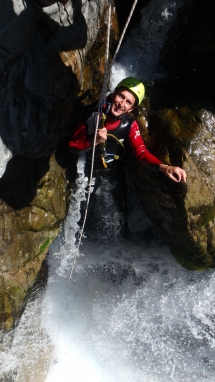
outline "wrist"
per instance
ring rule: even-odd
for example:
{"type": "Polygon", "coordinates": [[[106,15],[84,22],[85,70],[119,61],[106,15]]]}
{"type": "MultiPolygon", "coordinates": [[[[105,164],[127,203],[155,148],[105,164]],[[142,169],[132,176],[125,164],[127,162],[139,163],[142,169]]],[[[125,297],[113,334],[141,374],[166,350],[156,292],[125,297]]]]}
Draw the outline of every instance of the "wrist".
{"type": "Polygon", "coordinates": [[[160,171],[162,171],[168,167],[169,167],[169,165],[161,163],[161,164],[158,165],[159,172],[160,171]]]}

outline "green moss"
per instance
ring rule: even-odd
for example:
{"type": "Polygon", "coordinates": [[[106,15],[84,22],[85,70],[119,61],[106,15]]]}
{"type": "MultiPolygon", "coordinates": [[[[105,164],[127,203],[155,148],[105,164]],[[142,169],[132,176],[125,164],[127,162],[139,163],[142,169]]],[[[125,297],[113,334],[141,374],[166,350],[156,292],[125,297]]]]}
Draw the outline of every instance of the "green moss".
{"type": "MultiPolygon", "coordinates": [[[[211,258],[208,258],[205,253],[202,253],[202,256],[197,255],[199,256],[194,257],[193,254],[198,251],[197,247],[191,245],[189,249],[188,245],[187,248],[182,247],[182,250],[179,250],[171,246],[171,252],[180,265],[188,270],[195,271],[202,271],[207,269],[211,269],[215,267],[214,263],[211,258]],[[185,257],[185,252],[186,254],[187,257],[185,257]]],[[[198,250],[201,251],[201,249],[198,250]]]]}
{"type": "Polygon", "coordinates": [[[171,252],[178,262],[185,268],[189,270],[193,270],[200,271],[207,269],[211,269],[215,267],[215,263],[213,253],[209,253],[207,249],[206,250],[202,247],[201,243],[195,242],[192,236],[187,233],[183,230],[178,227],[174,230],[174,237],[180,237],[181,239],[180,246],[176,245],[175,241],[169,243],[171,252]]]}
{"type": "Polygon", "coordinates": [[[198,214],[199,214],[200,218],[199,216],[198,225],[201,226],[206,226],[210,221],[214,220],[215,214],[215,202],[212,203],[214,204],[207,206],[202,206],[197,209],[199,210],[194,212],[198,214]]]}
{"type": "Polygon", "coordinates": [[[46,238],[45,242],[41,245],[39,251],[38,256],[42,254],[49,246],[51,244],[52,240],[49,236],[48,238],[46,238]]]}
{"type": "MultiPolygon", "coordinates": [[[[201,271],[207,269],[211,269],[215,267],[215,262],[214,247],[210,248],[211,244],[211,240],[209,236],[205,235],[205,242],[201,240],[196,240],[196,238],[193,234],[193,231],[189,224],[187,218],[186,211],[182,212],[183,211],[182,207],[176,210],[176,215],[174,220],[174,224],[171,228],[171,236],[168,230],[167,232],[163,226],[159,227],[161,233],[164,240],[168,245],[172,254],[181,265],[185,268],[189,270],[201,271]]],[[[201,224],[198,222],[196,227],[197,231],[201,231],[202,224],[203,220],[201,220],[201,224]]],[[[209,209],[207,209],[208,214],[207,217],[209,220],[209,209]]],[[[207,227],[205,224],[205,230],[207,227]]],[[[206,217],[204,215],[204,220],[206,217]]]]}

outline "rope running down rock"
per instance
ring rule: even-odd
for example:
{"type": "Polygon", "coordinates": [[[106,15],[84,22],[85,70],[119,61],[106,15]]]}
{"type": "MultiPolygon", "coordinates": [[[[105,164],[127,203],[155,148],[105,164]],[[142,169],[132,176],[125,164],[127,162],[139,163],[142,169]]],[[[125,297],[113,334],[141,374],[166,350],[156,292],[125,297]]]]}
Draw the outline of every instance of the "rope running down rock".
{"type": "Polygon", "coordinates": [[[80,230],[79,239],[77,247],[79,249],[81,242],[86,221],[90,197],[90,193],[92,182],[93,174],[94,160],[96,141],[96,137],[99,125],[100,114],[101,106],[105,102],[106,98],[107,91],[107,87],[109,76],[110,71],[116,56],[119,50],[126,31],[131,18],[138,0],[135,0],[132,7],[124,28],[120,39],[118,44],[110,66],[109,65],[109,53],[110,37],[111,15],[111,8],[112,0],[108,0],[109,2],[108,12],[107,31],[106,45],[105,58],[105,64],[103,84],[98,106],[98,114],[96,123],[92,154],[91,171],[90,175],[89,184],[89,190],[86,204],[85,213],[82,226],[80,230]]]}

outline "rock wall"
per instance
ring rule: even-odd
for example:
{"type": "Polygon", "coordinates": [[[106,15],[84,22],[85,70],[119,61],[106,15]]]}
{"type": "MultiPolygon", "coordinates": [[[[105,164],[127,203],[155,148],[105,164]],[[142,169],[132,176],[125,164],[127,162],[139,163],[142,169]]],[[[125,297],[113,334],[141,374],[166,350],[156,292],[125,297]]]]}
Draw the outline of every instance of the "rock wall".
{"type": "Polygon", "coordinates": [[[215,199],[214,184],[215,179],[214,174],[215,152],[214,142],[215,124],[215,115],[208,110],[185,106],[172,109],[163,109],[151,112],[149,129],[142,132],[154,153],[166,163],[183,167],[187,173],[187,184],[177,184],[168,179],[162,174],[138,167],[137,172],[132,170],[131,176],[139,197],[147,214],[158,228],[164,240],[170,247],[172,253],[183,266],[194,271],[215,267],[215,229],[214,220],[215,212],[214,203],[215,199]]]}
{"type": "Polygon", "coordinates": [[[66,215],[68,203],[68,193],[65,175],[65,169],[59,166],[53,153],[51,157],[36,159],[29,159],[19,156],[13,158],[9,163],[6,171],[4,175],[0,180],[0,194],[1,198],[0,207],[0,249],[0,267],[1,271],[0,278],[0,322],[4,328],[10,328],[13,324],[27,293],[32,286],[37,276],[50,244],[59,232],[60,223],[62,222],[66,215]]]}

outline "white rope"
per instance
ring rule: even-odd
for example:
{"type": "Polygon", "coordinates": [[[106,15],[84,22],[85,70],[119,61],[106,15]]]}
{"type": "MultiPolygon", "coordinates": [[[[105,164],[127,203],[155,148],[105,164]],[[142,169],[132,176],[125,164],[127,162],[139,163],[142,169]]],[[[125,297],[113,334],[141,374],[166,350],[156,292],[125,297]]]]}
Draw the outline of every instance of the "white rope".
{"type": "MultiPolygon", "coordinates": [[[[100,110],[102,103],[105,101],[106,97],[107,90],[107,86],[109,71],[109,53],[110,37],[111,15],[111,6],[112,2],[113,1],[109,0],[108,12],[107,29],[106,49],[105,54],[105,63],[104,76],[103,85],[99,102],[98,106],[98,110],[100,110]]],[[[82,227],[80,231],[79,239],[77,247],[79,249],[81,242],[86,221],[87,216],[90,197],[91,192],[93,174],[95,150],[97,133],[99,125],[100,115],[98,111],[98,113],[96,123],[94,138],[92,152],[91,169],[89,181],[88,194],[85,211],[82,227]]]]}
{"type": "Polygon", "coordinates": [[[123,39],[129,23],[134,11],[136,5],[138,0],[135,0],[132,7],[126,23],[124,28],[120,39],[118,44],[114,55],[112,61],[111,66],[112,66],[117,54],[119,50],[123,39]]]}
{"type": "Polygon", "coordinates": [[[103,85],[99,102],[99,106],[106,100],[107,88],[108,79],[109,73],[109,53],[110,39],[110,35],[111,17],[111,5],[112,1],[110,0],[109,1],[108,13],[107,28],[107,37],[106,41],[105,60],[105,65],[104,72],[103,85]]]}
{"type": "MultiPolygon", "coordinates": [[[[91,170],[90,175],[88,190],[88,195],[86,203],[85,213],[81,229],[77,246],[77,251],[75,254],[68,281],[68,284],[72,276],[77,256],[80,246],[83,235],[85,225],[87,216],[89,203],[90,199],[92,183],[93,176],[94,162],[96,142],[97,133],[99,125],[100,116],[99,112],[98,112],[94,137],[92,152],[91,170]]],[[[103,86],[99,102],[99,111],[102,104],[106,100],[107,87],[109,71],[109,53],[110,37],[111,15],[111,10],[112,0],[108,0],[109,4],[108,9],[107,32],[106,46],[105,57],[105,64],[104,75],[103,86]]],[[[112,63],[113,63],[115,57],[119,49],[124,36],[126,30],[133,13],[135,7],[138,0],[135,0],[131,10],[125,26],[120,40],[115,53],[112,63]]]]}
{"type": "MultiPolygon", "coordinates": [[[[94,164],[95,149],[96,143],[96,137],[98,129],[100,116],[99,113],[98,113],[95,132],[93,145],[92,152],[91,170],[90,175],[88,190],[88,194],[86,204],[84,217],[83,221],[82,226],[79,232],[79,238],[77,246],[77,250],[79,250],[80,245],[83,234],[87,216],[89,203],[90,199],[92,183],[93,174],[94,164]]],[[[76,255],[75,258],[77,257],[76,255]]],[[[74,264],[73,267],[74,269],[74,264]]]]}
{"type": "MultiPolygon", "coordinates": [[[[138,0],[135,0],[132,7],[128,18],[124,28],[116,50],[110,66],[109,68],[109,55],[110,37],[111,15],[111,8],[112,0],[108,0],[109,2],[108,12],[107,29],[106,47],[105,56],[105,65],[104,74],[103,85],[99,102],[99,111],[102,104],[106,99],[107,89],[108,78],[111,67],[118,52],[122,42],[124,36],[138,0]]],[[[83,222],[82,227],[80,231],[79,239],[77,247],[79,251],[79,249],[81,242],[86,221],[87,216],[90,197],[90,192],[92,184],[93,173],[94,163],[95,148],[96,144],[96,138],[99,125],[100,116],[98,111],[93,145],[92,154],[91,170],[89,182],[88,194],[83,222]]]]}

